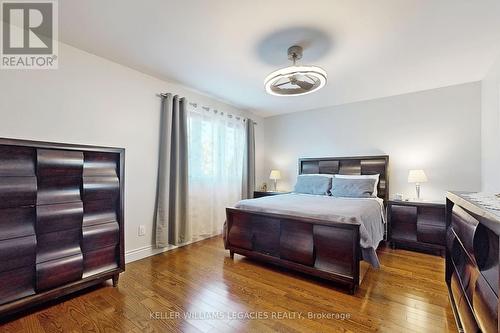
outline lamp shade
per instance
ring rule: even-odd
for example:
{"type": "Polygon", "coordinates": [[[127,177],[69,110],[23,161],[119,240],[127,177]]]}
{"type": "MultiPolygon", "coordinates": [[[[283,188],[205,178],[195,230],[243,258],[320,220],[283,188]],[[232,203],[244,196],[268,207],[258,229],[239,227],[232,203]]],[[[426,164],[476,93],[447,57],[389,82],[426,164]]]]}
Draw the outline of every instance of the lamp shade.
{"type": "Polygon", "coordinates": [[[271,170],[271,172],[269,178],[273,180],[279,180],[281,178],[281,174],[279,170],[271,170]]]}
{"type": "Polygon", "coordinates": [[[427,182],[427,178],[425,173],[424,170],[418,169],[414,170],[409,170],[408,178],[408,182],[411,183],[418,183],[427,182]]]}

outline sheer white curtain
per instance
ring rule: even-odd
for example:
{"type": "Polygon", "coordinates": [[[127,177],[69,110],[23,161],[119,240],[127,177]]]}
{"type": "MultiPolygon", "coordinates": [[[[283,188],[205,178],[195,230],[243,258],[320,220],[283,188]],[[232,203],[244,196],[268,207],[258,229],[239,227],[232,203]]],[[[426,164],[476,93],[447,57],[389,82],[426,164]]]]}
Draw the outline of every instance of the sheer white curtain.
{"type": "Polygon", "coordinates": [[[225,208],[234,204],[241,199],[244,156],[246,135],[244,120],[234,117],[230,117],[225,113],[189,107],[188,118],[188,163],[189,167],[188,178],[188,219],[194,241],[220,233],[225,219],[225,208]]]}

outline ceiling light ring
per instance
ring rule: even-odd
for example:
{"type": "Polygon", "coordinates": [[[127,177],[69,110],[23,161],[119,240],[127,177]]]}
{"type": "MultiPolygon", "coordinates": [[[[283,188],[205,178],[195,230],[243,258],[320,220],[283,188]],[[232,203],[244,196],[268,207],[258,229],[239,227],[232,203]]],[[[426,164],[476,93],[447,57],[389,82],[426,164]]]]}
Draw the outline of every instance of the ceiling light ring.
{"type": "Polygon", "coordinates": [[[297,60],[302,58],[302,47],[294,45],[287,50],[289,60],[293,61],[293,65],[288,67],[282,68],[272,72],[265,78],[264,83],[265,89],[269,94],[277,96],[299,96],[314,92],[324,87],[327,82],[327,74],[325,70],[316,66],[295,65],[297,60]],[[307,77],[313,83],[298,79],[299,75],[303,77],[307,77]],[[288,80],[288,82],[279,82],[284,79],[288,80]],[[285,85],[289,86],[285,88],[281,87],[285,85]]]}
{"type": "Polygon", "coordinates": [[[327,81],[327,74],[325,70],[319,67],[315,66],[291,66],[279,69],[271,73],[266,77],[265,82],[265,88],[268,93],[275,96],[300,96],[308,94],[316,91],[322,88],[326,85],[327,81]],[[300,75],[305,75],[303,76],[311,75],[318,80],[318,84],[316,84],[311,90],[294,94],[281,94],[272,89],[272,86],[282,79],[287,78],[291,76],[300,75]]]}

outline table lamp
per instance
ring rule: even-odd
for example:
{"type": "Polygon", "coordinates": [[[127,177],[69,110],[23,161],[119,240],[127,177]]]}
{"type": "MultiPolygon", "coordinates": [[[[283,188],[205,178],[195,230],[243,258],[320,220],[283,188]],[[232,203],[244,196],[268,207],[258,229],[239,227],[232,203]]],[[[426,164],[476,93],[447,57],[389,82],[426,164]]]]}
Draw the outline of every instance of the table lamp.
{"type": "Polygon", "coordinates": [[[408,182],[411,183],[415,183],[416,188],[417,200],[420,200],[420,183],[427,182],[427,178],[425,174],[424,170],[418,169],[414,170],[409,170],[408,178],[408,182]]]}
{"type": "Polygon", "coordinates": [[[279,170],[271,170],[271,172],[269,178],[272,180],[274,180],[274,191],[277,191],[277,179],[278,181],[281,177],[281,174],[279,170]]]}

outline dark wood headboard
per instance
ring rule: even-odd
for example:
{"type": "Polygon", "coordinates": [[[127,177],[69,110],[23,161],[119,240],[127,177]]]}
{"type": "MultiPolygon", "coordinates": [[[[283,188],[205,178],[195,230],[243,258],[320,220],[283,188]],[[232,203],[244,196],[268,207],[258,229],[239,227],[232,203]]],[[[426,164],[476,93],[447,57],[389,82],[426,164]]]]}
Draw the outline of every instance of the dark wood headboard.
{"type": "Polygon", "coordinates": [[[358,175],[362,175],[379,174],[378,196],[386,201],[388,200],[389,192],[388,169],[389,155],[379,155],[377,156],[336,157],[314,158],[303,158],[299,159],[299,166],[298,168],[299,174],[335,174],[358,175]]]}

